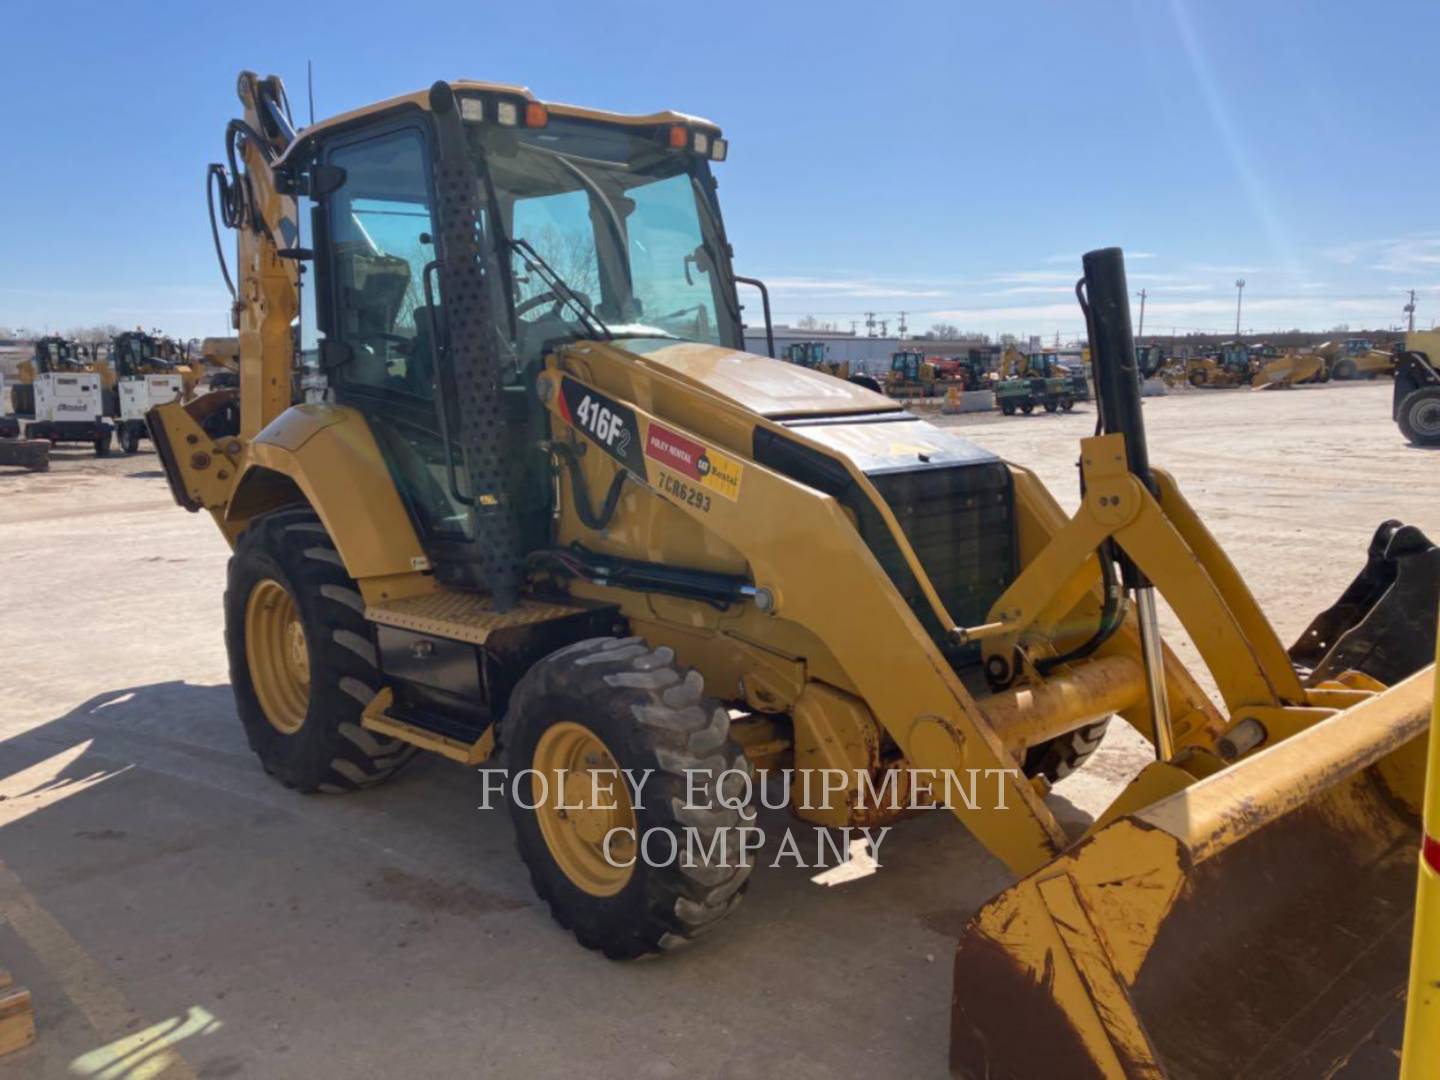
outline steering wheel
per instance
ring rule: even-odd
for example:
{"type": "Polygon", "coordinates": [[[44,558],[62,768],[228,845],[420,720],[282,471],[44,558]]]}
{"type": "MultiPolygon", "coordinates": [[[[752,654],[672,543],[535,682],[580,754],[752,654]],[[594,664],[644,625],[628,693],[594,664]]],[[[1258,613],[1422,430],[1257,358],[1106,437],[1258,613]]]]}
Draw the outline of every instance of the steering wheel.
{"type": "MultiPolygon", "coordinates": [[[[553,304],[552,313],[557,312],[566,300],[553,290],[548,290],[529,298],[516,305],[515,312],[516,317],[520,318],[537,308],[549,303],[553,304]]],[[[593,308],[590,298],[587,294],[571,289],[571,293],[585,308],[593,308]]]]}
{"type": "Polygon", "coordinates": [[[517,304],[515,310],[515,316],[521,317],[548,302],[552,302],[558,305],[562,300],[554,290],[548,290],[537,294],[517,304]]]}

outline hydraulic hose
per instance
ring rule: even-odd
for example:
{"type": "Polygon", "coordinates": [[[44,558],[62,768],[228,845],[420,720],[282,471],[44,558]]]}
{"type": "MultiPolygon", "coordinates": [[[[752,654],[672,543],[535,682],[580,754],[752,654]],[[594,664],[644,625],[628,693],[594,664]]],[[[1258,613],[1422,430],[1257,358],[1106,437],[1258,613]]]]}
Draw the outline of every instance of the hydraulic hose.
{"type": "Polygon", "coordinates": [[[617,508],[620,495],[627,473],[622,469],[618,471],[611,483],[598,513],[593,510],[589,492],[579,466],[579,455],[571,444],[558,441],[553,441],[545,444],[546,448],[560,460],[570,477],[572,497],[577,514],[586,527],[595,531],[602,531],[608,526],[617,508]]]}

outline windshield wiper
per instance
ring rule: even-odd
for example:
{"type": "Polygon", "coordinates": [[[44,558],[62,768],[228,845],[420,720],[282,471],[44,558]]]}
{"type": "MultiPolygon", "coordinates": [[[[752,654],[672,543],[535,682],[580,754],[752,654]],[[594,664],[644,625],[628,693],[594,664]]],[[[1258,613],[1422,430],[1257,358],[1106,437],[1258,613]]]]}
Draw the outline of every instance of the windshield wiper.
{"type": "Polygon", "coordinates": [[[508,240],[508,247],[519,255],[530,271],[538,274],[556,297],[571,308],[592,335],[613,339],[613,335],[609,328],[528,242],[521,237],[508,240]]]}

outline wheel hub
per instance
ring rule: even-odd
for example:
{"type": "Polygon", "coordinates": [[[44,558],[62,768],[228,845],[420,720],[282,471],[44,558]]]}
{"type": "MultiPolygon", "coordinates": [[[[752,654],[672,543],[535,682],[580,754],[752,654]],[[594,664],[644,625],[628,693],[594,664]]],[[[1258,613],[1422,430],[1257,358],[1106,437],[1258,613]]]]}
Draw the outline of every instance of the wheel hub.
{"type": "Polygon", "coordinates": [[[579,723],[561,722],[547,727],[536,745],[531,765],[543,779],[537,779],[535,794],[537,820],[551,856],[568,879],[579,888],[594,896],[611,896],[621,891],[632,877],[636,840],[636,819],[616,760],[600,737],[579,723]]]}
{"type": "Polygon", "coordinates": [[[1427,436],[1440,435],[1440,401],[1429,400],[1422,403],[1412,414],[1412,424],[1416,431],[1427,436]]]}
{"type": "Polygon", "coordinates": [[[310,667],[308,644],[298,608],[287,589],[275,579],[263,579],[254,586],[247,601],[245,616],[245,641],[247,665],[252,686],[263,713],[270,724],[283,734],[293,735],[303,726],[309,705],[310,667]]]}

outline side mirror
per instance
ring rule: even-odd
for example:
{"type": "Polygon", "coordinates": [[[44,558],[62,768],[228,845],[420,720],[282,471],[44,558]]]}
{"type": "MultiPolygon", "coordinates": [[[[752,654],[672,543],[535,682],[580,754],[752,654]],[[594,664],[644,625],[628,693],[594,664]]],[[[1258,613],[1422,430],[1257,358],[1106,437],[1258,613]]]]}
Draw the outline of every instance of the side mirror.
{"type": "Polygon", "coordinates": [[[309,179],[309,196],[313,199],[318,199],[333,193],[345,184],[347,176],[346,170],[341,166],[319,163],[312,167],[309,179]]]}

